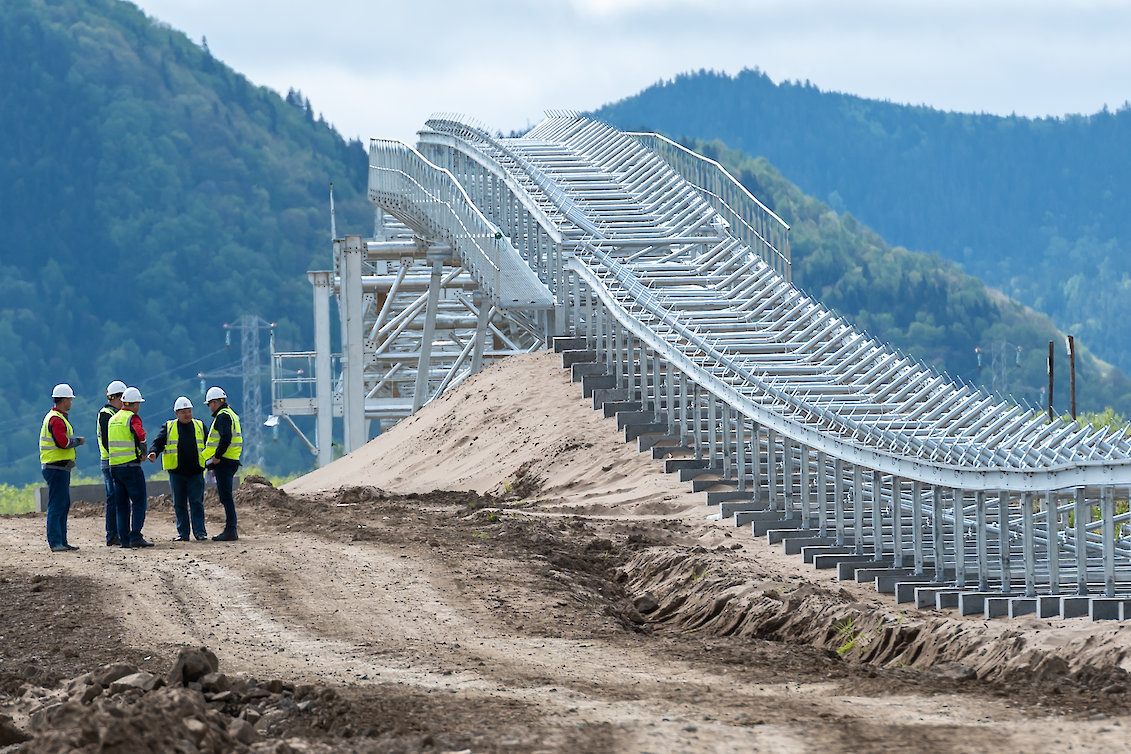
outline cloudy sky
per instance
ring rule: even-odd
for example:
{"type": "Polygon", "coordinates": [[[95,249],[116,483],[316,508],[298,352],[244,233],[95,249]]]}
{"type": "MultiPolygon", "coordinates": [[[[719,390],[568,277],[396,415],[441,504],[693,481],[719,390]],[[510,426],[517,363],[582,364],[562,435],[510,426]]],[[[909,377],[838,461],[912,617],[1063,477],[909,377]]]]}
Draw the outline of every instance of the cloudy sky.
{"type": "Polygon", "coordinates": [[[475,2],[355,0],[134,0],[147,14],[207,43],[213,54],[255,82],[281,91],[299,88],[346,137],[385,137],[414,142],[414,132],[433,112],[460,112],[503,132],[537,123],[545,109],[592,109],[684,71],[704,68],[732,72],[758,67],[774,80],[808,80],[821,88],[950,110],[1029,115],[1088,113],[1131,101],[1131,3],[1119,0],[713,0],[479,0],[475,2]]]}

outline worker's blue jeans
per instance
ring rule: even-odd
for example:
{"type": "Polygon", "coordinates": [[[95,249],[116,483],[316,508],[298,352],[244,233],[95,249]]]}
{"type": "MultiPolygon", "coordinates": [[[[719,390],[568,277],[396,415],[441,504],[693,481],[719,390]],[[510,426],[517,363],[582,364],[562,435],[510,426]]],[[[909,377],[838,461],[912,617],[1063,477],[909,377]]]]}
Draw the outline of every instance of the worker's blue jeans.
{"type": "Polygon", "coordinates": [[[49,546],[54,547],[68,544],[67,539],[67,521],[71,504],[70,495],[70,470],[62,467],[46,466],[42,470],[42,475],[48,487],[48,494],[46,524],[46,534],[49,546]]]}
{"type": "Polygon", "coordinates": [[[140,464],[125,464],[110,467],[117,486],[117,529],[121,546],[127,547],[143,539],[142,534],[147,508],[147,499],[145,478],[140,464]]]}
{"type": "Polygon", "coordinates": [[[114,539],[118,537],[117,518],[117,486],[109,467],[102,469],[104,480],[106,498],[105,511],[105,520],[106,542],[108,545],[114,539]]]}
{"type": "Polygon", "coordinates": [[[190,538],[190,522],[191,524],[191,534],[198,539],[206,538],[205,517],[203,502],[205,486],[203,472],[182,475],[171,471],[169,477],[178,536],[185,539],[190,538]]]}

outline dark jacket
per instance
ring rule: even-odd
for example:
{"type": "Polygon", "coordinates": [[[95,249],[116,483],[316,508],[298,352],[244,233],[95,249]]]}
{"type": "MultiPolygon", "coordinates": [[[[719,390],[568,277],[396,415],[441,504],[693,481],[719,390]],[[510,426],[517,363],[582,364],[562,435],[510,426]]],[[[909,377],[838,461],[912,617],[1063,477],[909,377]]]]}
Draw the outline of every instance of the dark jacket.
{"type": "MultiPolygon", "coordinates": [[[[203,473],[203,469],[200,464],[194,424],[191,422],[178,427],[177,448],[177,464],[175,468],[168,470],[170,474],[177,474],[183,476],[190,476],[203,473]]],[[[168,442],[168,422],[162,424],[159,433],[154,440],[150,450],[159,455],[164,451],[168,442]]]]}

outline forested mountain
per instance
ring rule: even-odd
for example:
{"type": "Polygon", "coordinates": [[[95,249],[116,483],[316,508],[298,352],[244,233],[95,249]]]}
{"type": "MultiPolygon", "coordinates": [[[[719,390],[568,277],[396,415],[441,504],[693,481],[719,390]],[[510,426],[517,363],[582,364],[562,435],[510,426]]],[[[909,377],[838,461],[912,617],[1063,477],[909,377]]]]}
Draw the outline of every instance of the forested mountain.
{"type": "MultiPolygon", "coordinates": [[[[872,335],[961,380],[978,384],[989,390],[1006,391],[1035,405],[1043,405],[1042,388],[1047,388],[1047,342],[1053,339],[1059,355],[1053,407],[1066,414],[1069,407],[1068,373],[1062,337],[1049,318],[1007,298],[938,256],[894,247],[848,214],[838,216],[828,205],[802,193],[763,158],[751,158],[720,143],[691,140],[688,146],[724,165],[732,175],[790,224],[794,283],[872,335]],[[996,366],[993,343],[1034,344],[1028,347],[1000,349],[996,366]],[[974,347],[982,347],[981,369],[974,347]]],[[[1126,416],[1131,406],[1131,382],[1122,371],[1096,359],[1079,343],[1077,347],[1077,397],[1079,411],[1101,411],[1110,405],[1126,416]]]]}
{"type": "Polygon", "coordinates": [[[1128,371],[1131,364],[1131,254],[1131,107],[1088,115],[1037,119],[948,112],[822,91],[806,82],[775,83],[762,73],[748,70],[734,76],[702,71],[658,84],[595,113],[619,127],[657,130],[677,137],[721,140],[730,147],[769,160],[805,192],[819,198],[837,212],[849,212],[892,243],[941,254],[1014,299],[1050,315],[1059,327],[1091,346],[1098,356],[1128,371]]]}
{"type": "MultiPolygon", "coordinates": [[[[334,180],[339,228],[371,228],[371,212],[364,198],[366,156],[359,142],[347,143],[295,92],[285,98],[253,84],[212,57],[206,47],[147,18],[135,5],[117,0],[4,0],[0,5],[0,334],[0,481],[28,481],[38,477],[37,434],[53,383],[69,381],[80,395],[72,411],[77,433],[90,437],[106,383],[117,377],[140,387],[147,400],[142,415],[151,427],[172,415],[172,400],[182,392],[196,401],[198,417],[207,415],[195,374],[239,367],[240,347],[238,332],[226,352],[224,326],[246,312],[275,322],[280,347],[305,348],[313,341],[310,287],[304,270],[330,266],[327,187],[334,180]]],[[[268,447],[273,471],[311,462],[293,441],[268,447]]],[[[80,450],[80,471],[97,473],[97,450],[80,450]]],[[[231,377],[210,379],[228,387],[237,411],[242,381],[231,377]]]]}

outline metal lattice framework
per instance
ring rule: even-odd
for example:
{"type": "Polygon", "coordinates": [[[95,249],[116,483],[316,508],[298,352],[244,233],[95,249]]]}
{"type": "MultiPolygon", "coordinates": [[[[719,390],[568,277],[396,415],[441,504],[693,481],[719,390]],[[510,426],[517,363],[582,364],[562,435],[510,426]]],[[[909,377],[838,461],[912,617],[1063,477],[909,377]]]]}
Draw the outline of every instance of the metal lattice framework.
{"type": "MultiPolygon", "coordinates": [[[[951,380],[857,330],[790,283],[789,227],[717,165],[655,134],[628,134],[571,113],[555,113],[520,138],[501,138],[459,116],[436,116],[420,131],[419,153],[384,141],[371,147],[370,197],[414,232],[417,243],[444,242],[485,296],[544,314],[526,331],[543,333],[521,345],[538,348],[553,334],[573,336],[580,351],[591,351],[603,398],[624,408],[624,425],[636,424],[641,446],[692,471],[722,512],[787,542],[787,549],[849,565],[868,565],[930,597],[945,593],[990,612],[1050,611],[1039,595],[1061,595],[1063,582],[1073,581],[1076,595],[1131,596],[1131,544],[1122,535],[1130,514],[1115,515],[1115,500],[1126,500],[1131,479],[1131,444],[1125,432],[1100,431],[1041,415],[951,380]],[[460,186],[434,202],[448,180],[460,186]],[[516,274],[516,261],[537,279],[516,274]]],[[[1065,616],[1086,609],[1121,616],[1125,600],[1073,602],[1057,596],[1056,607],[1065,616]]],[[[408,301],[385,304],[390,311],[407,311],[408,301]]]]}

